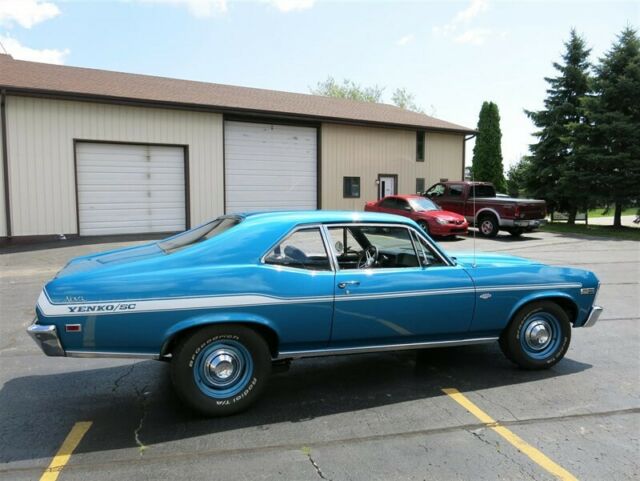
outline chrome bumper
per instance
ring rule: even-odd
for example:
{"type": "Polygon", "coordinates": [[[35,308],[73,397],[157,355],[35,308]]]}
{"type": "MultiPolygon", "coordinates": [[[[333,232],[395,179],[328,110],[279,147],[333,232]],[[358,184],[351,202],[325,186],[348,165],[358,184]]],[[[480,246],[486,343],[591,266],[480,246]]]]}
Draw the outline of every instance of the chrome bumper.
{"type": "Polygon", "coordinates": [[[65,352],[61,345],[57,332],[56,326],[52,325],[39,325],[35,323],[27,328],[27,332],[39,346],[46,356],[66,356],[65,352]]]}
{"type": "Polygon", "coordinates": [[[596,323],[600,316],[603,311],[603,308],[599,306],[593,306],[586,321],[583,325],[582,327],[591,327],[596,324],[596,323]]]}

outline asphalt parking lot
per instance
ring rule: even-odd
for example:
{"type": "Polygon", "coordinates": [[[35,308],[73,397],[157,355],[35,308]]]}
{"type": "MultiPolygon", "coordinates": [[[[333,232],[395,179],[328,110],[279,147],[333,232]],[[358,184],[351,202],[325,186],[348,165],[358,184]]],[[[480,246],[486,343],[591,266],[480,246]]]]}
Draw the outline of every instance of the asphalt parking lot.
{"type": "MultiPolygon", "coordinates": [[[[640,478],[640,242],[585,238],[536,232],[515,240],[504,234],[493,240],[477,240],[477,251],[496,251],[595,271],[603,283],[598,301],[606,310],[595,328],[574,330],[572,344],[565,359],[549,371],[529,372],[517,369],[504,358],[496,345],[313,359],[295,362],[288,373],[274,374],[263,398],[248,412],[228,418],[202,419],[184,409],[170,388],[166,363],[146,361],[46,358],[26,334],[41,287],[72,256],[125,245],[121,243],[80,245],[34,250],[5,250],[0,257],[0,386],[0,480],[158,480],[162,479],[217,480],[246,479],[285,480],[454,480],[535,479],[628,480],[640,478]],[[475,408],[467,410],[453,392],[442,389],[457,389],[475,408]]],[[[472,250],[471,238],[441,242],[448,251],[472,250]]]]}

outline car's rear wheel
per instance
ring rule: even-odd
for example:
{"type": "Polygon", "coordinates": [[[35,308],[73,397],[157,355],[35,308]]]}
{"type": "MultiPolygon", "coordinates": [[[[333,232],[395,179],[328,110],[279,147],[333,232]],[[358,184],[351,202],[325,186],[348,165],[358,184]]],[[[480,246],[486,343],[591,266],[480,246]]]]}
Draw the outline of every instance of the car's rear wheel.
{"type": "Polygon", "coordinates": [[[256,400],[265,386],[271,371],[271,357],[269,348],[266,342],[258,333],[247,327],[235,325],[217,325],[203,328],[192,333],[181,341],[174,352],[171,364],[171,379],[181,399],[192,408],[208,416],[223,416],[233,414],[246,409],[256,400]]]}
{"type": "Polygon", "coordinates": [[[513,228],[509,230],[509,233],[514,237],[519,237],[523,234],[524,230],[525,229],[519,228],[513,228]]]}
{"type": "Polygon", "coordinates": [[[492,238],[497,236],[499,229],[499,223],[496,217],[492,214],[485,214],[479,218],[478,226],[479,234],[484,237],[492,238]]]}
{"type": "Polygon", "coordinates": [[[551,367],[563,358],[569,347],[571,336],[571,326],[568,315],[562,307],[551,301],[537,301],[529,304],[520,309],[502,334],[499,343],[501,348],[508,359],[525,369],[545,369],[551,367]]]}

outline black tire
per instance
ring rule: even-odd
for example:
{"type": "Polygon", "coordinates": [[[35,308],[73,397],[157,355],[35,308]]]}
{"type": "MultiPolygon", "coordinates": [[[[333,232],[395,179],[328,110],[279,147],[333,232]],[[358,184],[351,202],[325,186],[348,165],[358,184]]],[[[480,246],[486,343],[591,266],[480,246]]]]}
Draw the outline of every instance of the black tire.
{"type": "Polygon", "coordinates": [[[270,350],[264,338],[250,328],[237,325],[215,325],[200,329],[182,339],[173,353],[171,364],[171,380],[179,396],[188,406],[207,416],[224,416],[234,414],[245,410],[259,397],[269,378],[272,364],[270,350]],[[212,366],[216,360],[221,370],[219,375],[224,376],[230,371],[229,377],[217,377],[218,372],[205,366],[212,366]],[[231,376],[236,376],[236,381],[224,388],[214,384],[228,382],[231,376]]]}
{"type": "Polygon", "coordinates": [[[418,220],[418,225],[424,230],[427,235],[431,236],[428,223],[427,221],[420,220],[419,222],[418,220]]]}
{"type": "Polygon", "coordinates": [[[571,337],[571,324],[568,316],[564,309],[554,302],[550,301],[538,301],[528,304],[518,311],[501,335],[499,343],[503,352],[508,359],[524,369],[532,370],[547,369],[554,365],[562,359],[569,348],[571,337]],[[548,336],[546,343],[540,342],[546,332],[548,336]],[[538,335],[542,332],[543,336],[536,336],[536,327],[538,335]]]}
{"type": "Polygon", "coordinates": [[[491,214],[484,214],[479,218],[478,223],[478,233],[483,237],[492,238],[496,237],[499,231],[499,224],[498,220],[495,215],[491,214]]]}
{"type": "Polygon", "coordinates": [[[508,231],[511,235],[512,236],[517,238],[522,236],[524,229],[520,228],[514,228],[508,231]]]}

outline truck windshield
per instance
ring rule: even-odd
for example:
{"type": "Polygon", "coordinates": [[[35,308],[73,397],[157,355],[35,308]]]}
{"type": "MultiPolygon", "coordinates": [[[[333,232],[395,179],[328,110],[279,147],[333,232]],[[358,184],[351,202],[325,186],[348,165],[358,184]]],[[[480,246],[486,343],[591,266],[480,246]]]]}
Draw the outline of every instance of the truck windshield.
{"type": "Polygon", "coordinates": [[[179,234],[160,241],[156,244],[166,253],[171,253],[194,244],[214,237],[226,231],[240,223],[242,219],[235,217],[221,217],[179,234]]]}
{"type": "Polygon", "coordinates": [[[410,204],[414,211],[419,212],[426,211],[441,210],[439,206],[430,200],[426,198],[410,198],[408,200],[410,204]]]}
{"type": "Polygon", "coordinates": [[[475,185],[472,187],[471,194],[472,197],[495,197],[496,195],[495,188],[491,185],[485,185],[479,184],[481,185],[475,185]]]}

